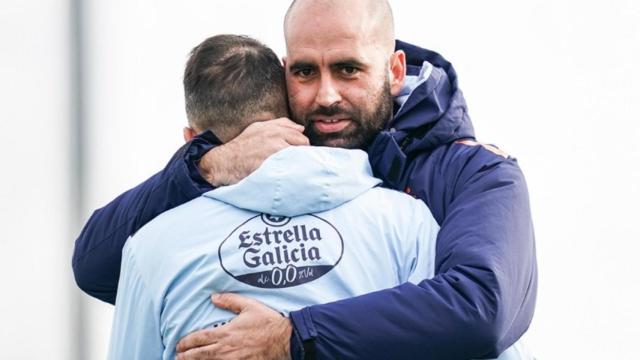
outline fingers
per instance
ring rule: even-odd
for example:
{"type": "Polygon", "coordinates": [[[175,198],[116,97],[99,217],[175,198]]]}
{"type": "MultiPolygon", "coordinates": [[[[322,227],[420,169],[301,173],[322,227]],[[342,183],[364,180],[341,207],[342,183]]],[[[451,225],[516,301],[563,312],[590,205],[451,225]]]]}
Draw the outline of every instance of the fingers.
{"type": "Polygon", "coordinates": [[[288,129],[288,130],[282,132],[282,135],[287,144],[295,146],[307,146],[311,143],[309,143],[309,139],[302,133],[297,131],[288,129]]]}
{"type": "Polygon", "coordinates": [[[276,125],[290,128],[301,132],[304,130],[304,126],[294,122],[291,120],[287,118],[280,118],[272,120],[268,121],[262,123],[265,124],[272,124],[276,125]]]}
{"type": "Polygon", "coordinates": [[[206,346],[188,350],[188,351],[176,354],[176,360],[211,360],[222,359],[226,357],[221,353],[220,348],[216,343],[212,345],[206,346]]]}
{"type": "Polygon", "coordinates": [[[261,123],[262,124],[253,128],[248,128],[240,135],[236,138],[238,142],[246,142],[250,143],[254,146],[262,144],[263,145],[268,143],[272,144],[276,144],[280,147],[285,147],[289,145],[309,145],[309,140],[303,133],[304,129],[305,128],[294,123],[295,127],[278,125],[273,123],[268,125],[261,123]],[[284,144],[278,144],[278,139],[279,140],[283,140],[284,144]],[[256,139],[261,142],[256,143],[256,139]]]}
{"type": "Polygon", "coordinates": [[[282,131],[286,129],[294,131],[301,133],[304,131],[304,126],[296,123],[287,118],[280,118],[272,120],[256,122],[249,125],[245,131],[256,131],[262,133],[273,130],[277,132],[282,131]]]}
{"type": "Polygon", "coordinates": [[[191,334],[180,340],[176,348],[177,360],[195,360],[199,359],[216,360],[247,359],[272,359],[291,358],[288,353],[290,346],[289,341],[292,330],[290,321],[274,310],[256,300],[232,293],[211,295],[211,300],[216,306],[236,312],[241,312],[230,323],[218,328],[199,331],[191,334]]]}
{"type": "Polygon", "coordinates": [[[176,354],[176,360],[226,360],[264,358],[264,356],[258,357],[248,357],[245,348],[240,348],[222,345],[218,343],[207,346],[191,349],[185,352],[176,354]]]}
{"type": "Polygon", "coordinates": [[[211,300],[216,307],[222,308],[231,311],[235,313],[239,313],[245,310],[253,305],[255,301],[251,299],[237,294],[229,293],[225,293],[223,294],[214,294],[211,296],[211,300]]]}
{"type": "Polygon", "coordinates": [[[274,140],[280,139],[284,140],[285,144],[278,144],[278,150],[289,145],[309,145],[309,139],[303,134],[304,130],[304,126],[298,124],[287,118],[279,118],[272,120],[255,122],[250,125],[237,137],[234,140],[238,142],[248,142],[255,146],[257,140],[261,140],[258,144],[266,142],[270,142],[274,145],[274,140]]]}
{"type": "Polygon", "coordinates": [[[192,349],[215,344],[217,338],[216,333],[216,329],[205,329],[190,334],[181,339],[178,343],[176,347],[176,352],[183,353],[187,351],[192,349]]]}

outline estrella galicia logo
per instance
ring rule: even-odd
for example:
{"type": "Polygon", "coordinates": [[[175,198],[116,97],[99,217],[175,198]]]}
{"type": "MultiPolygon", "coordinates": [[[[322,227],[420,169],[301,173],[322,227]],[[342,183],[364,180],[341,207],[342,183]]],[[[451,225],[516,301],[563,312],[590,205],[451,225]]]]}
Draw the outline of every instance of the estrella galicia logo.
{"type": "Polygon", "coordinates": [[[289,222],[290,218],[283,216],[277,216],[266,214],[262,214],[261,217],[262,220],[265,224],[270,225],[276,227],[280,227],[285,225],[289,222]]]}
{"type": "Polygon", "coordinates": [[[235,229],[219,246],[219,258],[222,269],[237,280],[249,285],[262,288],[284,288],[300,285],[318,279],[336,266],[342,258],[344,247],[342,236],[336,228],[326,220],[314,215],[305,215],[292,218],[265,214],[260,214],[249,219],[235,229]]]}

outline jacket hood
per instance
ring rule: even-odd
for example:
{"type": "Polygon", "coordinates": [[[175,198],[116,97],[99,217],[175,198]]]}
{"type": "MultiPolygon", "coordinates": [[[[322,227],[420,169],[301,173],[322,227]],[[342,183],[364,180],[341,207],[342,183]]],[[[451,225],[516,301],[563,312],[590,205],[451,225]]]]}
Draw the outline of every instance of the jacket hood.
{"type": "Polygon", "coordinates": [[[401,132],[414,132],[412,142],[406,146],[406,151],[431,149],[461,139],[474,137],[474,131],[467,110],[466,102],[461,91],[458,87],[457,73],[450,62],[436,52],[418,47],[398,40],[396,44],[396,49],[405,51],[407,62],[407,75],[404,87],[401,92],[396,98],[397,110],[387,127],[401,132]]]}
{"type": "Polygon", "coordinates": [[[451,143],[457,140],[474,138],[474,131],[467,110],[466,102],[461,91],[458,87],[458,80],[456,72],[450,62],[436,52],[422,48],[397,40],[396,49],[405,51],[407,63],[407,75],[403,89],[395,99],[396,110],[393,118],[377,136],[369,147],[370,160],[374,167],[374,174],[392,186],[397,185],[398,178],[405,164],[406,157],[418,152],[422,153],[431,151],[439,146],[451,143]]]}
{"type": "Polygon", "coordinates": [[[379,179],[373,177],[367,154],[363,151],[332,148],[327,147],[293,146],[284,149],[266,159],[260,167],[247,177],[234,185],[221,187],[204,194],[204,196],[222,201],[236,207],[256,212],[289,217],[325,211],[336,207],[356,197],[381,183],[379,179]]]}

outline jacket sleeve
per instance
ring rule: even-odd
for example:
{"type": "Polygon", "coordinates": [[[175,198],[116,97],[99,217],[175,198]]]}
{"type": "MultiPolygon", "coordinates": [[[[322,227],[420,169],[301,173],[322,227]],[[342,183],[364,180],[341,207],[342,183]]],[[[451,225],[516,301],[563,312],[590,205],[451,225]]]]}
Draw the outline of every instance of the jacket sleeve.
{"type": "Polygon", "coordinates": [[[180,148],[164,169],[139,185],[122,194],[104,207],[95,211],[85,225],[75,243],[72,265],[76,282],[80,288],[88,294],[103,301],[113,304],[115,301],[120,271],[121,252],[127,238],[148,222],[161,213],[188,201],[213,188],[198,174],[197,163],[201,156],[216,145],[220,143],[211,132],[206,132],[180,148]]]}
{"type": "Polygon", "coordinates": [[[312,306],[290,313],[294,329],[291,341],[293,359],[309,358],[326,359],[460,359],[496,357],[520,338],[530,324],[535,303],[537,274],[533,231],[527,190],[523,175],[514,159],[506,159],[478,146],[472,147],[454,144],[446,155],[433,159],[432,168],[422,172],[424,187],[415,193],[431,207],[441,225],[436,247],[436,276],[416,284],[406,283],[396,287],[332,303],[312,306]]]}

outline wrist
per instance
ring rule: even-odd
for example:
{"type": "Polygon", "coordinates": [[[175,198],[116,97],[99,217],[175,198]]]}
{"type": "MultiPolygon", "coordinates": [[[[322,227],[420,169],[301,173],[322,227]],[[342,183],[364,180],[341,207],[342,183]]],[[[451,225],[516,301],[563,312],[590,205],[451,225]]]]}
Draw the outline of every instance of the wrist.
{"type": "Polygon", "coordinates": [[[198,169],[202,177],[213,186],[216,187],[227,185],[231,183],[228,171],[225,171],[223,164],[225,163],[224,160],[226,158],[228,163],[227,148],[227,144],[223,145],[220,145],[212,149],[203,155],[198,164],[198,169]]]}
{"type": "Polygon", "coordinates": [[[281,354],[280,359],[285,360],[292,360],[291,353],[291,335],[293,332],[293,327],[291,324],[291,320],[287,317],[283,315],[282,328],[281,326],[280,338],[284,340],[281,344],[280,353],[281,354]]]}
{"type": "Polygon", "coordinates": [[[285,340],[283,344],[282,355],[283,353],[283,359],[290,360],[292,360],[291,347],[291,337],[293,332],[293,328],[290,319],[287,317],[285,317],[285,323],[284,328],[283,337],[285,340]]]}

